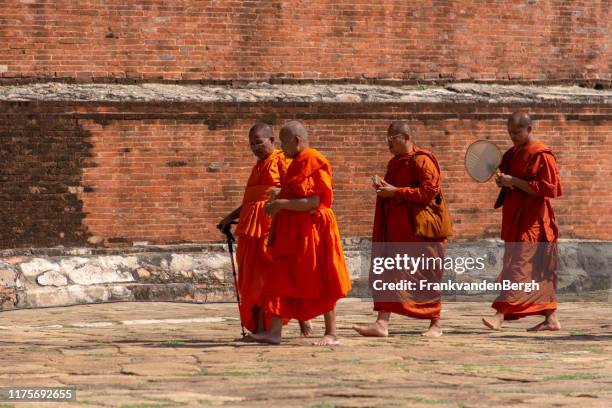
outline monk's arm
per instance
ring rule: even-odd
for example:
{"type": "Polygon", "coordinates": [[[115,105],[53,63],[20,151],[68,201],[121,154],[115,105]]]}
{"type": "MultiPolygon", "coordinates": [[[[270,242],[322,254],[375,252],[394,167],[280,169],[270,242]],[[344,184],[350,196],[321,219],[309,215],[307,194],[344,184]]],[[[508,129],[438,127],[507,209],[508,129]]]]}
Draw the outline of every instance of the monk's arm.
{"type": "Polygon", "coordinates": [[[430,203],[439,192],[440,188],[432,185],[422,185],[421,187],[417,187],[413,188],[409,187],[398,188],[395,194],[395,196],[407,201],[420,202],[418,203],[426,204],[430,203]]]}
{"type": "Polygon", "coordinates": [[[279,210],[283,209],[291,211],[307,211],[318,208],[320,203],[320,198],[316,195],[307,197],[295,199],[278,199],[273,201],[279,206],[279,210]]]}
{"type": "Polygon", "coordinates": [[[534,190],[537,195],[550,198],[554,198],[562,194],[561,189],[560,176],[558,166],[554,155],[546,153],[539,155],[536,165],[539,169],[537,179],[529,182],[529,186],[534,190]]]}
{"type": "Polygon", "coordinates": [[[531,187],[528,181],[513,176],[509,176],[510,178],[510,186],[516,187],[525,192],[532,195],[538,195],[536,191],[531,187]]]}
{"type": "Polygon", "coordinates": [[[417,178],[419,181],[419,187],[406,187],[398,188],[394,195],[403,200],[416,202],[424,204],[429,204],[440,191],[440,175],[434,163],[428,158],[422,157],[418,163],[416,171],[418,171],[417,178]]]}
{"type": "Polygon", "coordinates": [[[529,194],[534,195],[553,198],[559,195],[559,175],[557,166],[554,157],[548,154],[544,154],[537,158],[536,167],[539,169],[535,180],[529,181],[516,177],[505,174],[498,176],[499,181],[498,185],[506,187],[516,187],[529,194]]]}
{"type": "Polygon", "coordinates": [[[221,227],[223,229],[231,222],[238,218],[242,209],[242,205],[235,209],[220,221],[221,227]]]}
{"type": "Polygon", "coordinates": [[[277,199],[267,202],[265,207],[265,211],[266,215],[270,216],[274,216],[277,212],[281,210],[298,211],[307,211],[318,208],[320,204],[320,197],[316,195],[295,199],[277,199]]]}

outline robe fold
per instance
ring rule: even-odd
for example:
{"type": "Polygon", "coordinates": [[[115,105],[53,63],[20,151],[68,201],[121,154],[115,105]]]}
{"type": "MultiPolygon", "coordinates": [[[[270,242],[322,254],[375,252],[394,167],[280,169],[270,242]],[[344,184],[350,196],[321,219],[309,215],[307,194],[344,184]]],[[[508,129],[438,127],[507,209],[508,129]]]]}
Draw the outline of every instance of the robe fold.
{"type": "MultiPolygon", "coordinates": [[[[413,257],[426,256],[444,258],[446,239],[432,240],[415,235],[413,206],[421,204],[429,204],[440,191],[440,170],[437,160],[433,154],[415,146],[412,151],[395,156],[389,161],[384,179],[388,183],[399,188],[394,197],[377,197],[372,241],[375,247],[379,243],[390,243],[389,249],[400,248],[413,257]]],[[[425,319],[439,319],[441,310],[441,293],[437,291],[418,291],[401,293],[397,291],[395,300],[389,301],[389,296],[380,297],[374,296],[374,310],[399,314],[406,316],[425,319]]],[[[417,286],[420,280],[431,282],[440,282],[444,272],[443,268],[433,268],[426,270],[422,268],[414,274],[402,274],[399,278],[415,282],[417,286]]],[[[394,256],[393,252],[386,256],[394,256]]]]}
{"type": "Polygon", "coordinates": [[[296,199],[317,195],[320,199],[319,208],[309,211],[297,211],[281,210],[275,216],[274,229],[274,242],[268,247],[273,260],[273,267],[266,277],[264,288],[266,299],[262,306],[270,313],[286,319],[308,320],[333,310],[338,299],[345,297],[351,288],[350,280],[341,246],[341,241],[335,215],[331,208],[333,197],[333,187],[331,167],[326,158],[314,149],[308,148],[299,153],[292,161],[283,180],[279,199],[296,199]]]}
{"type": "Polygon", "coordinates": [[[521,148],[513,147],[504,154],[499,171],[527,181],[537,194],[531,195],[517,188],[511,189],[505,188],[503,199],[501,237],[505,242],[505,250],[502,270],[497,281],[507,280],[518,283],[526,283],[534,280],[540,284],[540,289],[529,293],[521,290],[502,292],[494,302],[492,307],[505,315],[505,320],[512,320],[531,315],[544,315],[556,310],[556,270],[558,229],[550,199],[563,195],[556,158],[550,149],[538,141],[532,141],[521,148]]]}
{"type": "MultiPolygon", "coordinates": [[[[266,274],[271,270],[272,260],[268,252],[267,242],[270,226],[270,218],[264,214],[264,204],[269,198],[268,193],[272,188],[280,186],[281,179],[285,174],[290,162],[284,155],[281,150],[277,149],[267,158],[256,163],[252,170],[245,189],[239,220],[236,230],[237,240],[236,256],[238,272],[238,289],[241,297],[240,312],[242,323],[250,332],[254,331],[256,325],[253,314],[253,309],[260,300],[266,274]]],[[[264,318],[265,323],[268,328],[271,317],[268,313],[264,318]]]]}

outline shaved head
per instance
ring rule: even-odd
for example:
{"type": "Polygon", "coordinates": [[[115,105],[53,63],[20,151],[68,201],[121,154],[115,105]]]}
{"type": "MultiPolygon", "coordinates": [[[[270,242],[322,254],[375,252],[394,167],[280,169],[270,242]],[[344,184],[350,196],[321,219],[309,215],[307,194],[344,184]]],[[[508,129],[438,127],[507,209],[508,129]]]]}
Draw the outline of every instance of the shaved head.
{"type": "Polygon", "coordinates": [[[519,127],[524,129],[530,126],[532,126],[532,121],[530,117],[527,113],[518,111],[511,114],[508,119],[508,125],[512,124],[519,127]]]}
{"type": "Polygon", "coordinates": [[[281,128],[280,135],[281,137],[286,136],[290,136],[297,137],[306,142],[308,141],[308,134],[306,129],[301,122],[297,121],[290,121],[281,128]]]}
{"type": "Polygon", "coordinates": [[[256,157],[261,160],[265,159],[273,153],[275,148],[274,143],[274,137],[272,129],[268,124],[261,122],[257,122],[250,128],[248,137],[251,150],[256,157]]]}
{"type": "Polygon", "coordinates": [[[392,121],[387,130],[387,142],[390,152],[395,155],[406,153],[412,150],[414,139],[408,122],[396,120],[398,121],[392,121]]]}
{"type": "Polygon", "coordinates": [[[520,147],[524,146],[532,140],[531,131],[532,133],[532,121],[527,113],[518,111],[511,114],[508,119],[507,128],[511,139],[515,146],[520,147]]]}
{"type": "Polygon", "coordinates": [[[249,137],[251,137],[255,135],[255,134],[259,134],[263,136],[268,138],[272,138],[273,136],[273,132],[271,126],[266,123],[262,122],[257,122],[250,128],[249,133],[249,137]]]}
{"type": "Polygon", "coordinates": [[[398,135],[398,134],[406,136],[411,136],[411,130],[409,125],[408,122],[402,121],[392,121],[388,129],[388,134],[394,135],[398,135]]]}
{"type": "Polygon", "coordinates": [[[292,158],[296,157],[299,153],[308,147],[308,134],[303,124],[298,121],[290,121],[284,125],[280,131],[281,148],[287,157],[292,158]]]}

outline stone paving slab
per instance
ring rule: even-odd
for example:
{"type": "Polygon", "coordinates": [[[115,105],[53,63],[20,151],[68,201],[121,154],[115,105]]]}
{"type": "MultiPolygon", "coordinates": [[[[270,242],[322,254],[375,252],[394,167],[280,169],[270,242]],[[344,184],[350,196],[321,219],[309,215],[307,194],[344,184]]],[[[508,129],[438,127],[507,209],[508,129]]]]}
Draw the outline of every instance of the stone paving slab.
{"type": "MultiPolygon", "coordinates": [[[[559,311],[564,328],[561,332],[536,334],[524,332],[537,318],[508,323],[502,332],[490,332],[480,325],[480,317],[493,311],[486,303],[446,303],[443,313],[445,335],[439,339],[428,339],[418,336],[427,323],[397,316],[392,317],[391,337],[384,339],[359,338],[350,328],[352,324],[370,322],[374,317],[370,302],[347,298],[338,304],[338,322],[342,345],[333,347],[315,347],[306,339],[300,338],[297,324],[291,323],[285,330],[286,340],[281,346],[266,346],[233,341],[240,333],[235,304],[118,303],[29,310],[17,310],[0,313],[0,387],[77,387],[77,401],[69,403],[18,403],[0,402],[0,407],[109,407],[142,408],[224,406],[329,408],[334,407],[481,407],[504,406],[529,407],[551,406],[612,407],[612,303],[561,303],[559,311]]],[[[322,334],[323,321],[319,319],[314,322],[315,334],[322,334]]]]}

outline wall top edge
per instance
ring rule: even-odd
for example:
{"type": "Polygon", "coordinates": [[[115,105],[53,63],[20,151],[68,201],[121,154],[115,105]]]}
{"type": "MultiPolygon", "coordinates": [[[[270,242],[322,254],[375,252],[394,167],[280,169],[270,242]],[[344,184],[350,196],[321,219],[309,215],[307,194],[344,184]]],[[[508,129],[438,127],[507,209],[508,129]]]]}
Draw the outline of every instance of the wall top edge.
{"type": "Polygon", "coordinates": [[[577,85],[519,85],[471,83],[457,83],[442,85],[401,85],[351,84],[276,84],[257,82],[235,85],[221,85],[149,83],[129,84],[44,82],[27,84],[0,85],[0,102],[105,103],[226,103],[230,104],[275,103],[372,104],[500,104],[612,105],[612,88],[595,89],[577,85]]]}
{"type": "MultiPolygon", "coordinates": [[[[132,254],[161,252],[166,253],[211,252],[226,252],[228,246],[221,242],[205,243],[172,244],[166,245],[137,245],[110,247],[39,247],[4,249],[0,250],[0,262],[9,258],[18,257],[46,257],[69,256],[128,255],[132,254]]],[[[343,237],[342,243],[345,250],[356,250],[369,249],[372,241],[366,237],[343,237]]],[[[558,243],[564,246],[581,245],[603,245],[607,247],[612,245],[612,241],[589,239],[560,239],[558,243]]],[[[502,240],[489,238],[476,240],[456,242],[450,242],[455,246],[467,246],[472,247],[480,245],[487,247],[494,245],[504,245],[502,240]]]]}

